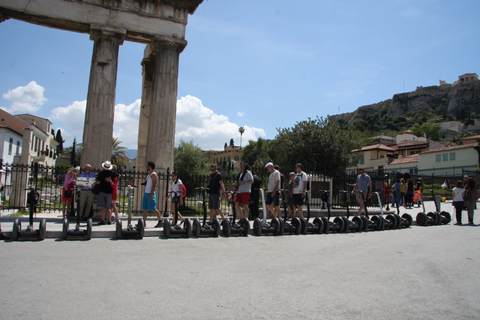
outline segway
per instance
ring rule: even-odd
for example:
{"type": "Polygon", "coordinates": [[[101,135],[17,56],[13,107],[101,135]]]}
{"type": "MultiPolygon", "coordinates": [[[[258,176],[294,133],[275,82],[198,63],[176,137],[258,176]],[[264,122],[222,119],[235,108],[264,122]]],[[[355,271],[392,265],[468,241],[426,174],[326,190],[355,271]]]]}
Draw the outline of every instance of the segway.
{"type": "Polygon", "coordinates": [[[253,229],[254,235],[259,236],[263,234],[267,234],[278,235],[281,233],[282,227],[280,220],[276,217],[272,218],[270,222],[267,222],[267,210],[265,202],[265,194],[264,189],[259,188],[262,197],[263,213],[263,221],[258,218],[254,219],[253,229]]]}
{"type": "Polygon", "coordinates": [[[335,217],[333,221],[330,221],[331,217],[331,212],[329,196],[329,191],[327,190],[324,190],[320,191],[321,196],[321,200],[326,204],[328,214],[328,218],[324,216],[320,217],[323,223],[323,228],[322,232],[325,233],[333,232],[337,233],[341,233],[345,231],[346,225],[343,218],[341,217],[335,217]]]}
{"type": "Polygon", "coordinates": [[[228,237],[231,235],[237,235],[248,236],[250,229],[250,223],[248,218],[244,218],[236,222],[236,212],[235,199],[236,193],[235,191],[229,192],[232,196],[231,200],[232,206],[232,211],[233,215],[231,219],[226,217],[221,223],[222,231],[223,236],[228,237]]]}
{"type": "Polygon", "coordinates": [[[29,224],[26,229],[22,230],[21,225],[21,220],[17,219],[14,221],[11,239],[15,241],[18,240],[44,240],[46,236],[46,219],[41,219],[39,225],[39,229],[34,229],[33,224],[33,216],[36,211],[37,205],[40,199],[40,195],[36,188],[28,188],[29,191],[27,195],[27,203],[29,206],[29,224]]]}
{"type": "Polygon", "coordinates": [[[307,209],[307,219],[300,219],[301,223],[302,221],[302,226],[304,229],[300,232],[303,234],[320,234],[323,232],[324,228],[324,221],[319,217],[315,217],[312,222],[314,223],[310,222],[311,215],[308,192],[306,190],[305,201],[307,209]]]}
{"type": "MultiPolygon", "coordinates": [[[[284,217],[282,221],[280,221],[281,219],[280,217],[279,220],[281,223],[281,227],[280,234],[293,234],[298,235],[300,234],[302,230],[302,226],[301,219],[297,217],[292,217],[290,220],[288,217],[288,212],[287,208],[286,201],[285,202],[286,196],[284,190],[281,190],[282,194],[282,199],[284,210],[284,217]]],[[[306,225],[306,223],[304,220],[304,224],[306,225]]]]}
{"type": "MultiPolygon", "coordinates": [[[[175,202],[175,212],[173,216],[172,225],[168,217],[163,219],[163,233],[165,238],[167,239],[171,237],[181,237],[190,238],[192,235],[192,225],[189,219],[187,218],[184,219],[183,226],[180,224],[178,224],[178,202],[175,202]]],[[[170,194],[172,194],[172,201],[176,193],[180,193],[180,197],[183,191],[169,191],[170,194]]]]}
{"type": "Polygon", "coordinates": [[[440,196],[435,197],[434,194],[433,189],[431,189],[432,197],[434,200],[436,211],[432,212],[425,213],[425,207],[423,201],[421,201],[423,210],[423,212],[419,212],[416,217],[416,221],[417,225],[424,226],[435,225],[446,224],[450,223],[451,219],[451,214],[445,211],[441,211],[441,207],[440,196]]]}
{"type": "Polygon", "coordinates": [[[202,196],[202,202],[204,215],[202,224],[197,217],[193,219],[192,230],[192,234],[194,237],[207,236],[218,237],[220,230],[220,224],[219,219],[215,218],[212,223],[207,222],[206,194],[207,188],[202,187],[196,188],[196,190],[201,190],[202,196]]]}
{"type": "MultiPolygon", "coordinates": [[[[348,205],[347,206],[347,216],[345,216],[340,217],[344,220],[345,225],[344,232],[358,232],[363,231],[364,223],[364,221],[361,216],[355,215],[353,216],[352,220],[348,220],[350,219],[350,213],[348,205]]],[[[345,202],[347,202],[347,197],[346,193],[348,193],[348,191],[340,191],[344,194],[345,202]]],[[[365,211],[367,206],[365,200],[367,200],[363,197],[363,193],[361,193],[365,209],[365,211]]],[[[366,212],[366,216],[368,216],[367,210],[366,212]]]]}
{"type": "MultiPolygon", "coordinates": [[[[399,213],[398,202],[397,204],[397,213],[389,214],[385,217],[384,218],[384,229],[406,228],[410,227],[413,221],[413,220],[410,214],[406,213],[404,213],[401,217],[399,213]]],[[[381,206],[381,210],[382,218],[384,213],[379,193],[376,193],[379,203],[380,208],[381,206]]]]}
{"type": "MultiPolygon", "coordinates": [[[[370,218],[368,214],[368,209],[366,205],[365,206],[365,216],[360,216],[363,222],[363,226],[362,230],[365,231],[373,230],[374,231],[383,230],[385,221],[382,215],[374,215],[370,218]]],[[[345,200],[347,211],[348,212],[349,212],[349,208],[347,194],[348,192],[344,191],[345,193],[345,200]]],[[[362,196],[364,200],[364,202],[366,201],[364,193],[360,190],[360,196],[362,196]]],[[[383,215],[383,206],[379,202],[380,209],[383,215]]],[[[376,193],[373,193],[378,195],[380,193],[374,192],[376,193]]]]}
{"type": "MultiPolygon", "coordinates": [[[[68,215],[63,219],[62,240],[91,240],[92,234],[92,220],[89,218],[87,221],[86,229],[81,229],[80,225],[81,221],[80,214],[77,209],[76,219],[76,224],[74,229],[69,229],[69,222],[68,215]]],[[[74,212],[74,205],[75,199],[73,199],[71,203],[71,212],[74,212]]],[[[79,200],[79,189],[73,196],[77,195],[77,200],[79,200]]],[[[77,204],[77,208],[80,206],[77,204]]]]}
{"type": "Polygon", "coordinates": [[[142,218],[138,218],[137,225],[134,226],[131,224],[132,220],[132,201],[134,190],[134,186],[127,186],[127,196],[128,202],[127,206],[128,216],[127,225],[126,229],[122,228],[122,222],[120,218],[116,222],[116,239],[143,239],[145,230],[144,222],[142,218]]]}

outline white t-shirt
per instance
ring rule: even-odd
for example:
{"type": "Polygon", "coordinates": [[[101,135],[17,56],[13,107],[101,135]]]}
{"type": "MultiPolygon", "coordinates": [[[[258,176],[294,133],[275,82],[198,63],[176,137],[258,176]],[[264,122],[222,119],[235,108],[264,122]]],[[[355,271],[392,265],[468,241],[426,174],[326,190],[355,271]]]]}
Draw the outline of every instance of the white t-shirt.
{"type": "Polygon", "coordinates": [[[281,178],[280,173],[278,170],[274,170],[271,174],[270,173],[269,180],[267,188],[267,192],[272,192],[277,189],[279,189],[280,181],[281,178]]]}
{"type": "Polygon", "coordinates": [[[454,189],[453,187],[453,192],[455,196],[454,197],[453,201],[455,202],[460,201],[464,201],[463,197],[463,193],[465,189],[463,188],[459,188],[455,187],[454,189]]]}
{"type": "Polygon", "coordinates": [[[294,187],[293,194],[299,194],[303,193],[304,190],[305,192],[304,186],[304,182],[309,180],[308,179],[306,173],[302,171],[303,172],[297,173],[296,173],[294,181],[294,187]]]}
{"type": "Polygon", "coordinates": [[[179,187],[184,183],[180,180],[182,179],[178,179],[176,183],[172,183],[172,191],[176,192],[175,193],[174,196],[179,196],[182,194],[178,192],[181,191],[182,191],[183,188],[179,187]]]}

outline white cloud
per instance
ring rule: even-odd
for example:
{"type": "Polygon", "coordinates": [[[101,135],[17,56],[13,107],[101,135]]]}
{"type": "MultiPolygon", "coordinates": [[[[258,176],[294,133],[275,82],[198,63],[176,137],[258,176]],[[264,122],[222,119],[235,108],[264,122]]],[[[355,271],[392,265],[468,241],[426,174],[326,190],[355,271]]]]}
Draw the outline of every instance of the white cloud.
{"type": "MultiPolygon", "coordinates": [[[[229,143],[233,137],[236,146],[240,144],[240,134],[238,131],[239,125],[229,121],[228,117],[214,113],[212,110],[204,106],[199,98],[189,95],[181,98],[177,102],[176,142],[177,145],[181,139],[187,142],[191,140],[202,149],[207,150],[222,150],[225,143],[229,143]]],[[[244,124],[245,131],[242,137],[242,146],[244,146],[248,140],[257,140],[257,136],[266,136],[264,129],[250,127],[244,124]]]]}
{"type": "Polygon", "coordinates": [[[31,113],[35,113],[48,99],[44,97],[44,87],[38,84],[34,81],[32,81],[25,86],[20,86],[7,92],[3,94],[3,98],[7,100],[12,101],[10,108],[6,108],[4,109],[10,113],[18,113],[22,112],[31,113]]]}
{"type": "Polygon", "coordinates": [[[239,117],[243,117],[244,116],[244,112],[237,112],[237,116],[239,117]]]}

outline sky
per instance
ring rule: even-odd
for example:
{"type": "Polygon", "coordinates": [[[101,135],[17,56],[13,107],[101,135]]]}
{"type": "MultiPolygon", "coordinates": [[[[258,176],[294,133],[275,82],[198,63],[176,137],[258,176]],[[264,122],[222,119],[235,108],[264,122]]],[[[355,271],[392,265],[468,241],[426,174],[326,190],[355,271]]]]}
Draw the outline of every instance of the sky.
{"type": "MultiPolygon", "coordinates": [[[[480,73],[478,54],[480,50],[480,0],[366,0],[362,1],[352,0],[204,0],[193,15],[189,16],[186,34],[187,46],[180,56],[177,105],[176,144],[181,140],[190,141],[204,150],[221,150],[232,138],[237,146],[259,138],[274,139],[280,128],[290,128],[300,121],[355,111],[358,107],[390,99],[396,93],[414,91],[417,86],[439,85],[439,79],[452,83],[465,73],[480,73]],[[246,128],[243,136],[237,131],[240,126],[246,128]]],[[[88,35],[53,29],[10,19],[0,23],[0,107],[13,114],[29,113],[51,120],[54,130],[61,129],[66,146],[71,146],[74,138],[81,143],[93,44],[88,35]]],[[[145,44],[125,42],[120,48],[117,81],[114,134],[126,148],[137,149],[138,120],[142,85],[141,66],[145,44]]]]}

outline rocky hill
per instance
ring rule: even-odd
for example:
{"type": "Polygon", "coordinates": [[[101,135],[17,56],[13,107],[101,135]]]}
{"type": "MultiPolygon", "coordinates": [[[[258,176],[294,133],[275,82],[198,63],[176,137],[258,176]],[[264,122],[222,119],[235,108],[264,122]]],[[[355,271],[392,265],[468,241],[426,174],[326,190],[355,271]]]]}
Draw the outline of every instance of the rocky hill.
{"type": "Polygon", "coordinates": [[[448,84],[444,84],[439,86],[419,87],[414,91],[406,93],[396,94],[390,99],[377,103],[360,107],[355,112],[340,114],[333,117],[342,124],[353,124],[359,121],[371,121],[375,119],[383,119],[384,124],[390,121],[395,122],[395,118],[402,117],[410,117],[416,114],[429,119],[439,121],[455,119],[461,121],[470,120],[471,117],[480,116],[480,79],[467,82],[460,82],[454,85],[448,84]]]}

